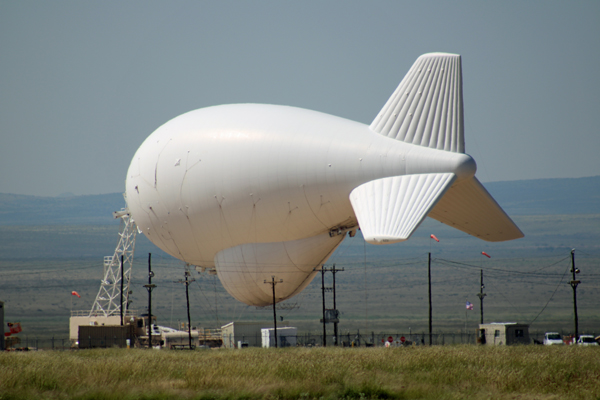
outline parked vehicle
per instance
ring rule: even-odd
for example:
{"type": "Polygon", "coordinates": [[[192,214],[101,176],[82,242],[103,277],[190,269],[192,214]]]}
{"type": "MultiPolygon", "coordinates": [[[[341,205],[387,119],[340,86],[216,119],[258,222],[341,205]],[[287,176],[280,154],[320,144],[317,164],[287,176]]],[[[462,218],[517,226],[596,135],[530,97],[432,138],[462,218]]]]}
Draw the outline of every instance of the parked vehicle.
{"type": "Polygon", "coordinates": [[[559,333],[555,332],[546,332],[544,336],[543,343],[545,345],[562,345],[564,344],[562,339],[559,333]]]}
{"type": "Polygon", "coordinates": [[[579,345],[590,346],[588,345],[597,346],[599,345],[593,335],[580,335],[579,339],[577,340],[577,344],[579,345]]]}

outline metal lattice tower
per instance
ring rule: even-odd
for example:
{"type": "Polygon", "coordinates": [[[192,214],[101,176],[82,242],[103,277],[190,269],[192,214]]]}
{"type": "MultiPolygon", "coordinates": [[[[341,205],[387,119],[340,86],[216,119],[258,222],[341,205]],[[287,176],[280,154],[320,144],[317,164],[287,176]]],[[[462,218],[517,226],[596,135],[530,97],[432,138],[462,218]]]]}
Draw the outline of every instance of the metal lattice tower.
{"type": "Polygon", "coordinates": [[[104,259],[104,272],[99,291],[91,310],[89,316],[119,316],[121,311],[121,307],[123,307],[123,315],[127,315],[129,300],[131,275],[132,269],[137,228],[136,224],[129,214],[129,209],[123,209],[113,214],[115,218],[120,218],[121,222],[119,234],[120,238],[113,256],[106,256],[104,259]],[[123,304],[119,304],[121,300],[121,256],[123,256],[123,304]]]}

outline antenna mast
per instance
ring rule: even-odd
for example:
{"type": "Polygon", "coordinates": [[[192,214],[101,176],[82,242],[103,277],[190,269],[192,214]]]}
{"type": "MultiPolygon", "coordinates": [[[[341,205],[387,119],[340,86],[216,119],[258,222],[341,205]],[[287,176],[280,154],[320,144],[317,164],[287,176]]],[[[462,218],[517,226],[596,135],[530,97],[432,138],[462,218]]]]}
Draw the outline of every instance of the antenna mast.
{"type": "Polygon", "coordinates": [[[114,219],[121,219],[119,235],[120,239],[113,255],[104,257],[104,272],[99,291],[91,310],[89,316],[120,316],[123,309],[122,315],[127,315],[129,302],[130,284],[137,228],[136,224],[129,214],[128,208],[113,213],[114,219]],[[123,259],[123,267],[121,270],[121,259],[123,259]],[[123,290],[124,296],[121,296],[123,290]]]}

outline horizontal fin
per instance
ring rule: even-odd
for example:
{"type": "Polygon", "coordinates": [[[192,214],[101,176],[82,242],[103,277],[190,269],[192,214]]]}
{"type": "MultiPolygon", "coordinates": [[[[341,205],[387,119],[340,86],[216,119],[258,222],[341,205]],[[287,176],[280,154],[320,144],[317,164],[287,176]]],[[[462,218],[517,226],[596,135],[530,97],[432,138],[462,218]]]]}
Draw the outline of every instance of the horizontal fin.
{"type": "Polygon", "coordinates": [[[505,241],[520,238],[524,236],[521,231],[476,178],[475,177],[459,182],[450,188],[444,196],[436,205],[430,213],[429,217],[481,239],[492,242],[505,241]]]}
{"type": "Polygon", "coordinates": [[[462,78],[460,55],[441,53],[432,53],[423,55],[418,58],[402,81],[370,126],[371,130],[386,136],[409,143],[437,149],[461,153],[465,153],[463,122],[462,78]]]}
{"type": "Polygon", "coordinates": [[[456,177],[453,173],[410,175],[384,178],[368,182],[355,188],[349,196],[363,235],[366,241],[373,244],[382,244],[393,243],[407,240],[454,181],[456,177]]]}

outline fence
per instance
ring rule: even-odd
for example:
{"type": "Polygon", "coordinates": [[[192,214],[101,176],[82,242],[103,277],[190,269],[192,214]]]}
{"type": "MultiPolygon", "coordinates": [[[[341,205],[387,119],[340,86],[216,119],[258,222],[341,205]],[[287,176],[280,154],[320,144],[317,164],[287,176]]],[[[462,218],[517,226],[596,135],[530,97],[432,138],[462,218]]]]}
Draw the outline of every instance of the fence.
{"type": "MultiPolygon", "coordinates": [[[[359,332],[354,333],[347,333],[339,335],[339,346],[346,347],[382,347],[392,338],[391,346],[420,346],[429,344],[429,333],[401,333],[397,332],[393,333],[372,332],[366,335],[359,332]]],[[[19,336],[19,342],[9,347],[16,350],[69,350],[73,348],[69,338],[46,338],[19,336]]],[[[432,345],[439,345],[476,344],[476,333],[447,333],[432,333],[432,345]]],[[[295,343],[301,347],[319,347],[323,345],[323,335],[304,333],[286,339],[280,342],[280,347],[285,347],[285,343],[295,343]]],[[[115,343],[112,337],[94,339],[93,347],[113,347],[115,343]]],[[[530,333],[531,343],[541,344],[544,333],[530,333]]],[[[233,342],[237,348],[238,342],[246,343],[250,337],[246,336],[236,336],[233,342]]],[[[333,335],[326,335],[326,346],[335,346],[333,335]]],[[[133,339],[130,346],[134,346],[133,339]]]]}
{"type": "Polygon", "coordinates": [[[44,349],[45,350],[67,350],[71,349],[71,340],[68,338],[54,338],[56,337],[47,338],[29,337],[26,335],[22,336],[13,336],[14,340],[15,338],[17,342],[7,343],[6,350],[18,350],[27,351],[44,349]]]}
{"type": "MultiPolygon", "coordinates": [[[[412,333],[376,333],[372,332],[366,335],[357,332],[338,335],[337,343],[333,335],[326,335],[326,346],[335,346],[336,344],[343,347],[372,347],[385,346],[385,342],[390,342],[391,337],[391,344],[395,346],[422,345],[429,344],[429,335],[422,333],[418,334],[412,333]]],[[[296,346],[305,347],[314,347],[323,345],[323,335],[307,333],[290,337],[284,335],[278,335],[279,341],[279,347],[287,347],[285,343],[296,343],[296,346]]],[[[446,333],[438,333],[432,335],[432,345],[476,344],[476,334],[446,333]]],[[[248,336],[236,336],[229,341],[236,347],[239,342],[243,344],[249,342],[260,343],[260,338],[256,338],[253,342],[248,336]]]]}

